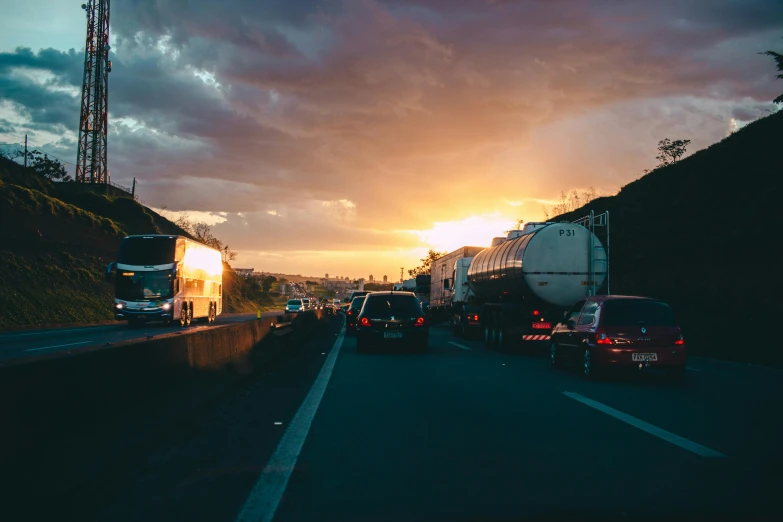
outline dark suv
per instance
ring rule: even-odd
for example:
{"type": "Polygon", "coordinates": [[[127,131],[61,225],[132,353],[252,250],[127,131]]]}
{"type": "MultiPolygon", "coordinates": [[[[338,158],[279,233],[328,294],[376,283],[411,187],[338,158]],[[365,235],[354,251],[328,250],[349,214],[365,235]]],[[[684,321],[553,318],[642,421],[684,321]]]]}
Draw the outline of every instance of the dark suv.
{"type": "Polygon", "coordinates": [[[551,335],[550,358],[552,366],[559,366],[565,359],[580,363],[585,377],[594,377],[610,366],[641,369],[658,368],[665,370],[674,379],[683,379],[686,369],[686,346],[681,330],[676,323],[672,309],[666,302],[646,297],[612,295],[608,296],[592,296],[574,305],[564,316],[564,320],[555,326],[551,335]]]}
{"type": "Polygon", "coordinates": [[[365,299],[365,295],[353,298],[346,312],[346,327],[349,334],[354,330],[357,324],[357,317],[361,309],[365,299]]]}
{"type": "Polygon", "coordinates": [[[428,347],[429,327],[416,295],[410,292],[372,292],[367,295],[357,319],[356,333],[357,337],[357,352],[365,352],[372,348],[388,345],[399,347],[410,347],[422,352],[426,351],[428,347]]]}

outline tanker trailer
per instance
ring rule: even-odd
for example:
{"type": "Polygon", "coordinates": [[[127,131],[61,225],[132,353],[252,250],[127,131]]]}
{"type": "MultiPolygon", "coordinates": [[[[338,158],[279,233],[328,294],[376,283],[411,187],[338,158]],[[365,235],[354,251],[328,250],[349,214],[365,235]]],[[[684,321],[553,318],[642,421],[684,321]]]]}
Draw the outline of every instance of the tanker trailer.
{"type": "Polygon", "coordinates": [[[508,347],[510,341],[549,341],[553,326],[562,318],[565,311],[586,296],[598,293],[607,276],[607,256],[603,244],[589,229],[578,223],[542,223],[529,223],[521,230],[511,230],[505,240],[480,252],[473,259],[468,270],[468,283],[474,295],[474,304],[481,307],[480,317],[486,345],[508,347]]]}

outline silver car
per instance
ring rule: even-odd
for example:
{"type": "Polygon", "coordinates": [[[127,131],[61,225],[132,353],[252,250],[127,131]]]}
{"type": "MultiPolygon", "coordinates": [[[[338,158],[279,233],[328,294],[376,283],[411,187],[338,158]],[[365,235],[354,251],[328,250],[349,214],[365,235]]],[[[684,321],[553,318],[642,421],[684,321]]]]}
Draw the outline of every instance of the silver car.
{"type": "Polygon", "coordinates": [[[285,310],[286,313],[290,313],[299,312],[304,310],[304,305],[302,299],[289,299],[286,305],[285,310]]]}

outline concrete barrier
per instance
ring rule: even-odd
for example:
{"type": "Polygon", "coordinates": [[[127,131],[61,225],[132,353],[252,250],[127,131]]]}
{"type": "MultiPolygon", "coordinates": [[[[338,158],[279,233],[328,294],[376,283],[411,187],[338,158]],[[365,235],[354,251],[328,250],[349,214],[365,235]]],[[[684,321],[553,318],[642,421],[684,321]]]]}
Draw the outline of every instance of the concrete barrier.
{"type": "Polygon", "coordinates": [[[149,340],[135,340],[84,351],[65,357],[53,357],[0,367],[0,464],[32,450],[61,431],[75,426],[85,428],[131,409],[144,412],[145,408],[160,409],[160,403],[167,400],[181,408],[195,407],[199,401],[213,393],[216,388],[235,378],[250,374],[311,332],[327,316],[320,310],[212,327],[190,333],[176,332],[149,340]],[[271,335],[286,330],[290,335],[271,335]],[[279,323],[284,326],[279,330],[272,328],[279,323]]]}

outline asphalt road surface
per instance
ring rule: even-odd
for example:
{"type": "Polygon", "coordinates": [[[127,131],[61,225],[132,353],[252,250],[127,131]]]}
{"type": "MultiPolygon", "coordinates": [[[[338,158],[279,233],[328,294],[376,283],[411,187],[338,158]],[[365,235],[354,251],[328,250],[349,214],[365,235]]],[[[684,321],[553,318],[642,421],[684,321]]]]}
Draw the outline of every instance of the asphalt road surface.
{"type": "MultiPolygon", "coordinates": [[[[194,331],[211,327],[194,322],[190,327],[183,328],[178,325],[165,326],[160,323],[151,323],[136,327],[130,327],[126,322],[115,324],[6,332],[0,332],[0,361],[6,361],[34,357],[38,355],[60,352],[74,352],[85,348],[134,339],[166,334],[179,329],[189,331],[194,331]]],[[[222,314],[216,318],[215,324],[227,324],[235,322],[254,320],[257,314],[222,314]]],[[[285,314],[281,311],[262,312],[262,317],[266,317],[285,314]]]]}
{"type": "Polygon", "coordinates": [[[313,340],[302,354],[245,386],[188,432],[169,437],[132,466],[117,467],[122,486],[103,497],[98,520],[331,521],[475,521],[548,520],[634,520],[642,513],[670,519],[738,520],[777,519],[783,487],[783,371],[693,358],[684,384],[671,384],[651,373],[592,382],[573,371],[551,369],[545,357],[487,350],[480,342],[457,339],[444,327],[432,327],[429,353],[356,353],[354,336],[345,336],[337,319],[330,331],[313,340]]]}

